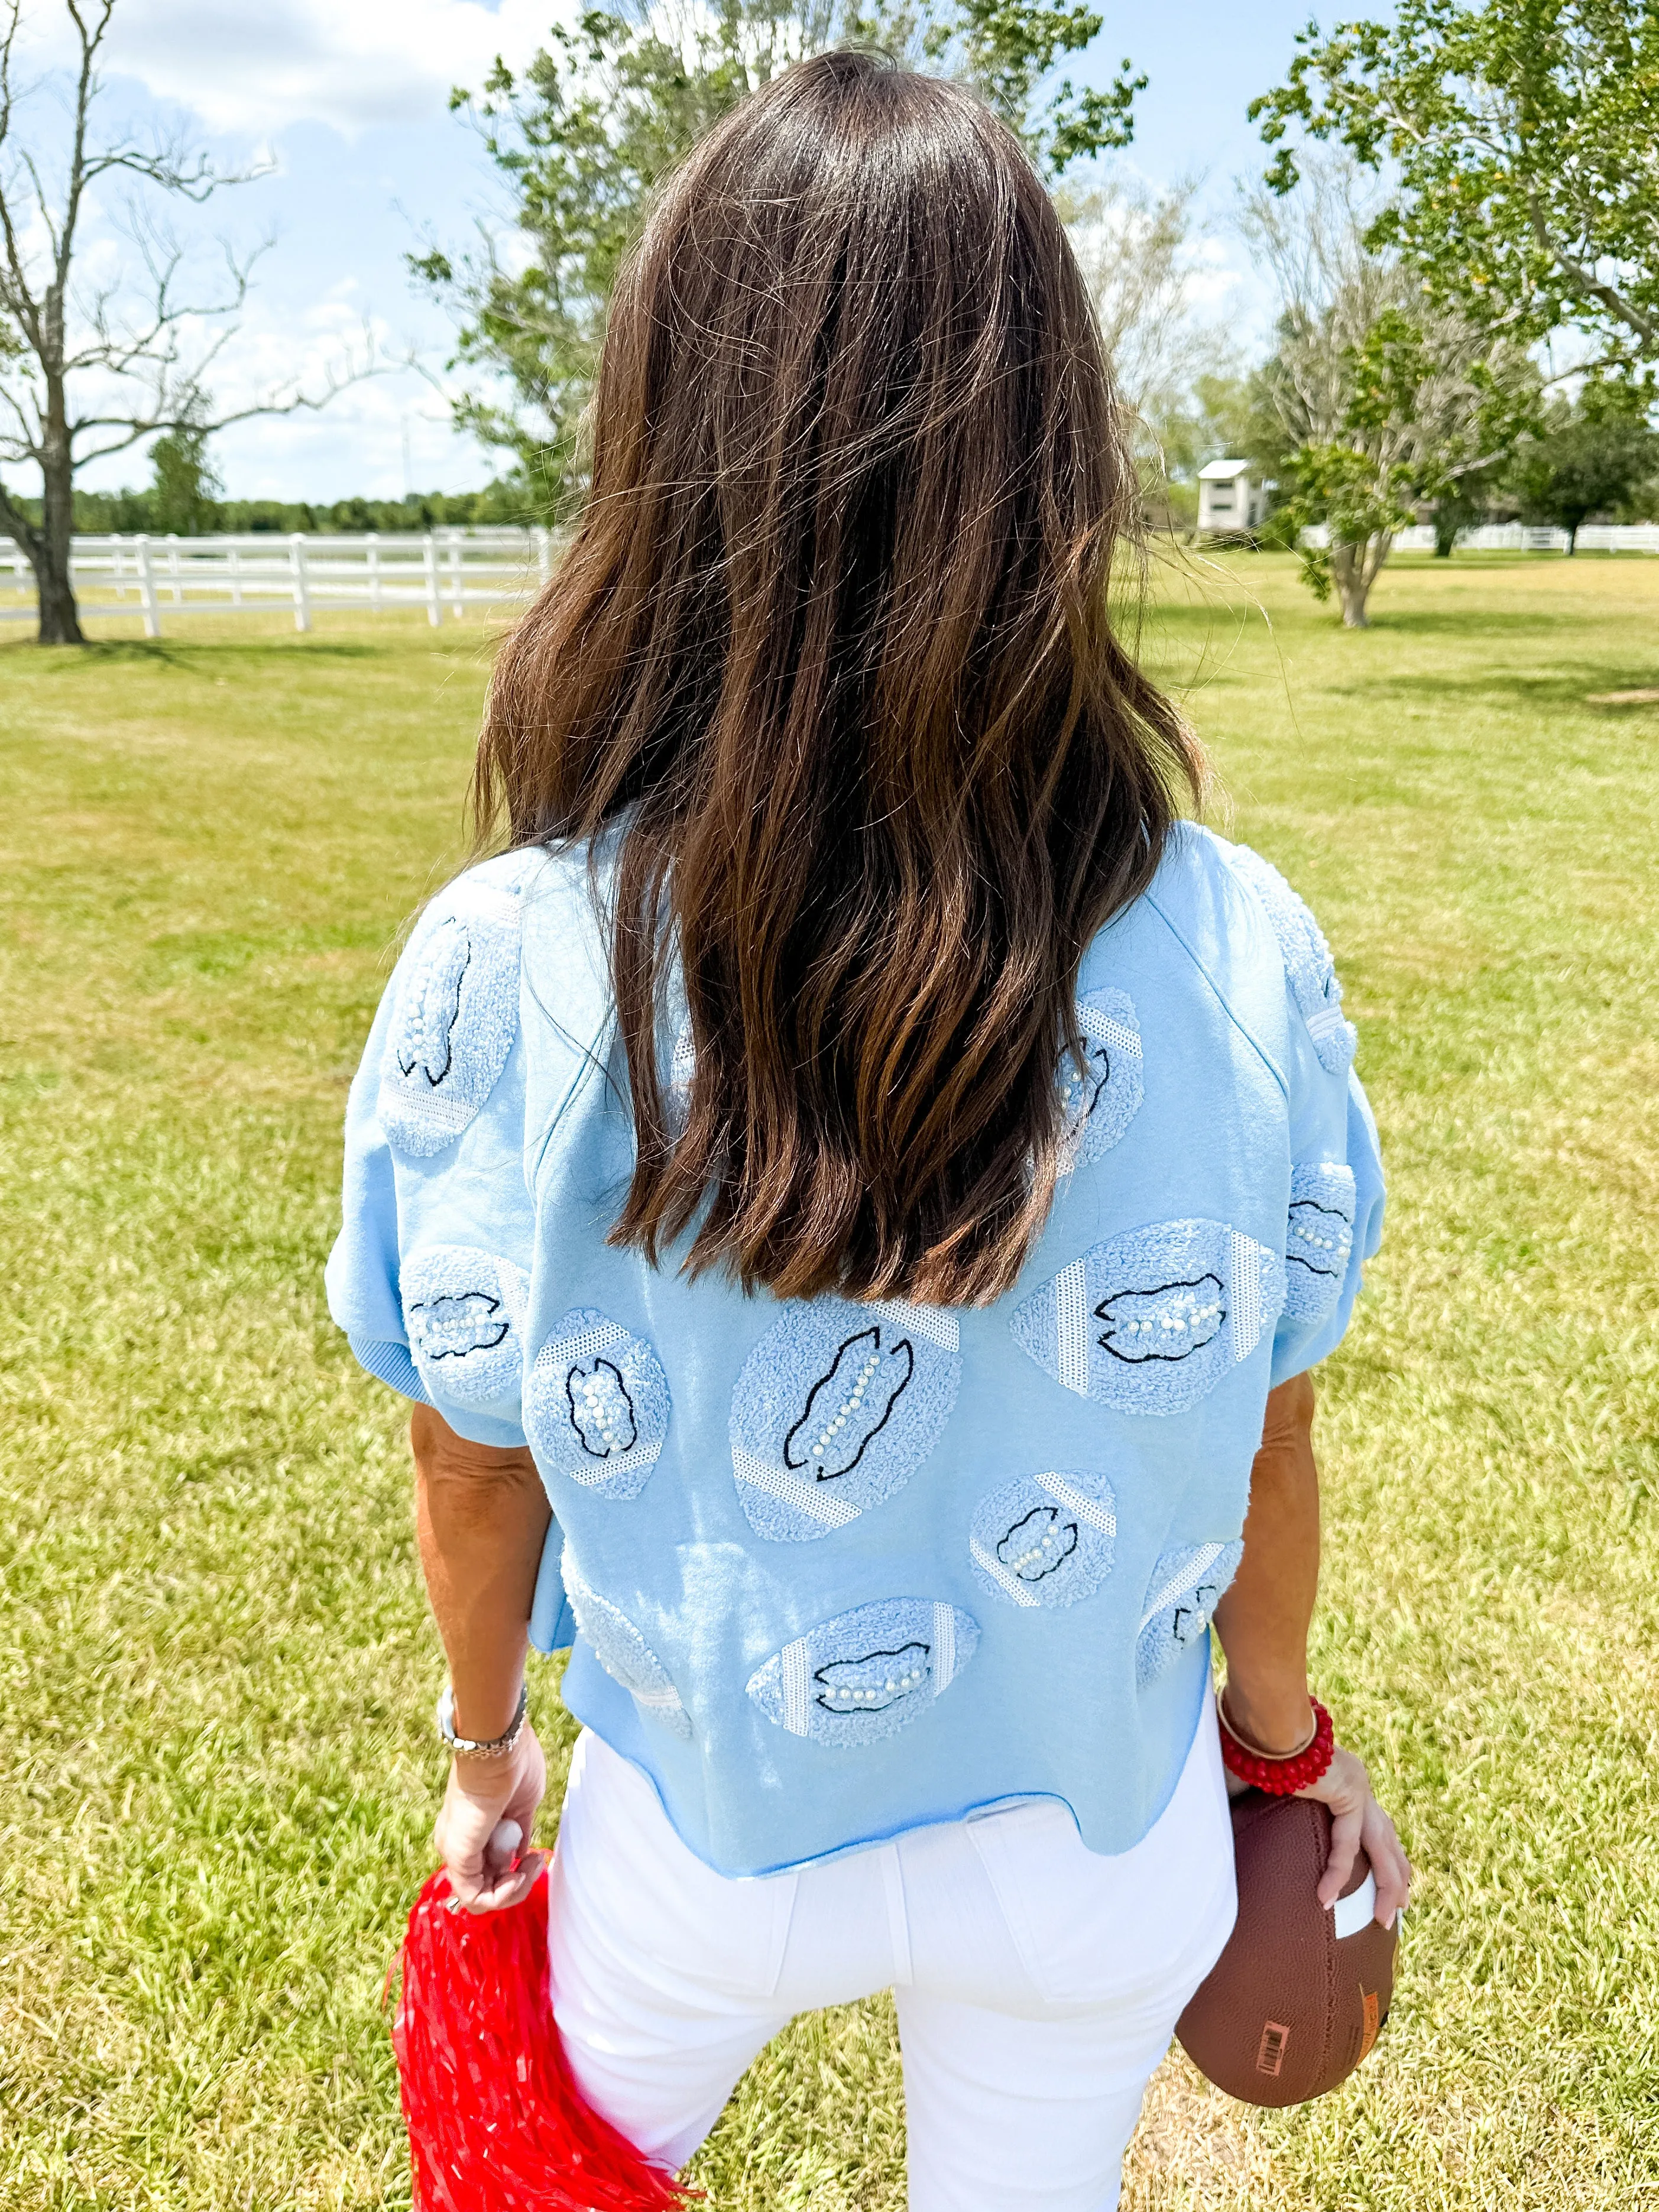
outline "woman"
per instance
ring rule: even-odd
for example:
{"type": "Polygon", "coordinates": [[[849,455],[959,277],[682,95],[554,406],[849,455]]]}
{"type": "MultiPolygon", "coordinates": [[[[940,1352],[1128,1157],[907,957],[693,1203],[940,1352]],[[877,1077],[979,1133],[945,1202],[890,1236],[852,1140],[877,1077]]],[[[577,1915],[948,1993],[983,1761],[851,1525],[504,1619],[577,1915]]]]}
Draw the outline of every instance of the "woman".
{"type": "MultiPolygon", "coordinates": [[[[847,53],[805,63],[720,124],[667,188],[617,290],[596,395],[592,487],[566,561],[504,650],[490,694],[475,796],[511,848],[466,872],[426,910],[386,996],[350,1104],[344,1231],[330,1265],[331,1307],[366,1367],[411,1397],[422,1559],[451,1670],[440,1723],[456,1753],[437,1836],[457,1897],[477,1911],[521,1900],[534,1869],[511,1861],[545,1786],[522,1688],[526,1644],[574,1648],[563,1694],[580,1722],[550,1891],[556,2020],[588,2099],[650,2156],[683,2163],[752,2057],[793,2013],[896,1985],[915,2212],[1109,2207],[1146,2081],[1231,1928],[1235,1893],[1207,1624],[1226,1650],[1228,1737],[1272,1757],[1303,1753],[1313,1731],[1304,1661],[1319,1552],[1310,1369],[1340,1337],[1381,1218],[1381,1171],[1328,953],[1310,915],[1267,864],[1177,818],[1203,787],[1199,747],[1112,632],[1108,577],[1138,502],[1095,326],[1060,226],[1014,139],[963,91],[847,53]]],[[[1385,1920],[1405,1899],[1407,1869],[1355,1755],[1339,1750],[1310,1788],[1337,1815],[1328,1902],[1364,1843],[1385,1920]]]]}

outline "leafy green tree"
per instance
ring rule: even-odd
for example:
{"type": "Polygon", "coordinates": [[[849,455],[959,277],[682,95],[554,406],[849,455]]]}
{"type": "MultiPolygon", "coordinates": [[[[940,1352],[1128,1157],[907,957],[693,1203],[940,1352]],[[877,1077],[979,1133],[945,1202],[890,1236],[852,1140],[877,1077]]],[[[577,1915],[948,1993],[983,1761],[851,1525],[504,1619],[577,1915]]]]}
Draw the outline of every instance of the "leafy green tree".
{"type": "Polygon", "coordinates": [[[1328,35],[1309,25],[1285,83],[1250,105],[1266,140],[1280,147],[1267,180],[1280,193],[1293,186],[1300,169],[1291,131],[1343,143],[1365,167],[1389,174],[1395,187],[1369,233],[1373,247],[1395,249],[1420,274],[1437,303],[1524,343],[1569,325],[1589,336],[1599,368],[1612,368],[1659,356],[1659,166],[1655,163],[1655,118],[1659,111],[1659,7],[1651,0],[1399,0],[1392,21],[1346,21],[1328,35]]]}
{"type": "Polygon", "coordinates": [[[1567,531],[1569,556],[1575,553],[1578,528],[1594,514],[1620,508],[1651,482],[1659,468],[1659,441],[1648,423],[1648,391],[1593,381],[1584,387],[1575,404],[1558,399],[1546,412],[1540,432],[1518,446],[1510,473],[1510,482],[1526,519],[1547,522],[1567,531]]]}
{"type": "Polygon", "coordinates": [[[1459,484],[1492,468],[1536,413],[1539,376],[1524,347],[1449,307],[1439,307],[1399,256],[1374,246],[1374,207],[1363,197],[1351,164],[1330,160],[1311,167],[1301,190],[1284,198],[1261,191],[1246,204],[1246,229],[1281,294],[1277,349],[1261,374],[1261,391],[1282,431],[1291,493],[1278,517],[1287,540],[1299,547],[1306,581],[1322,600],[1335,589],[1346,626],[1367,627],[1369,595],[1400,530],[1459,484]],[[1301,536],[1319,526],[1323,545],[1301,536]]]}
{"type": "Polygon", "coordinates": [[[195,536],[216,528],[223,487],[207,458],[207,432],[194,417],[195,412],[186,404],[184,419],[155,441],[150,452],[153,481],[150,498],[151,527],[159,532],[195,536]]]}
{"type": "Polygon", "coordinates": [[[1129,143],[1134,94],[1144,84],[1126,63],[1108,89],[1075,88],[1067,79],[1044,101],[1038,92],[1062,56],[1083,50],[1102,29],[1103,17],[1073,0],[874,0],[867,11],[855,0],[717,0],[714,7],[622,0],[550,30],[547,45],[517,74],[498,60],[477,96],[458,89],[451,107],[470,108],[514,207],[517,238],[511,251],[486,229],[472,253],[459,257],[434,244],[410,266],[449,307],[459,328],[454,366],[484,370],[487,379],[454,404],[457,426],[512,454],[534,505],[545,514],[566,511],[581,486],[580,423],[592,384],[606,307],[620,261],[639,230],[651,191],[717,118],[795,59],[837,44],[878,42],[927,68],[958,74],[976,86],[1022,135],[1050,175],[1104,148],[1129,143]]]}

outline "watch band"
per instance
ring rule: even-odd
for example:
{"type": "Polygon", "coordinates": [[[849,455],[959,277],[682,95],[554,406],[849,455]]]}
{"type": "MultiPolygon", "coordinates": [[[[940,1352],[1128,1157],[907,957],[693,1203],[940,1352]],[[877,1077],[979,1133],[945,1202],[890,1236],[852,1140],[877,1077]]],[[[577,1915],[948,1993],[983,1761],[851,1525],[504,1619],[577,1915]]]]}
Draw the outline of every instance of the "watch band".
{"type": "Polygon", "coordinates": [[[436,1707],[436,1724],[441,1739],[453,1754],[489,1759],[508,1756],[514,1748],[525,1728],[527,1714],[527,1685],[521,1686],[514,1717],[507,1731],[494,1740],[472,1740],[456,1735],[454,1725],[454,1704],[453,1685],[446,1684],[436,1707]]]}

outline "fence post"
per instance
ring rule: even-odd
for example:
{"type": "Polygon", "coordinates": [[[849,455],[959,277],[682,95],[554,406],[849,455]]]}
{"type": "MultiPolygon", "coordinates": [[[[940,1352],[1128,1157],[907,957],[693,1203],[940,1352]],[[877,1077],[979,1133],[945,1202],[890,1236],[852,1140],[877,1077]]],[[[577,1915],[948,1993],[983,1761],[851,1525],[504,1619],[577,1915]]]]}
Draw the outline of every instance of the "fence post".
{"type": "Polygon", "coordinates": [[[147,637],[156,638],[161,635],[158,602],[149,539],[148,535],[140,533],[136,538],[135,546],[144,634],[147,637]]]}
{"type": "Polygon", "coordinates": [[[168,572],[171,581],[173,603],[177,606],[183,604],[178,533],[168,533],[168,572]]]}
{"type": "Polygon", "coordinates": [[[111,553],[111,568],[112,582],[112,596],[118,600],[125,599],[126,587],[123,580],[125,572],[121,538],[116,535],[112,535],[109,540],[111,553]]]}
{"type": "Polygon", "coordinates": [[[449,565],[452,585],[452,601],[457,619],[463,619],[465,613],[465,588],[464,585],[462,532],[459,528],[452,528],[449,533],[449,565]]]}
{"type": "Polygon", "coordinates": [[[429,531],[423,536],[423,564],[426,583],[426,600],[429,626],[440,627],[442,620],[442,609],[440,593],[440,580],[434,538],[429,531]]]}
{"type": "Polygon", "coordinates": [[[232,607],[240,608],[244,605],[241,580],[240,549],[233,544],[228,550],[228,564],[231,588],[232,607]]]}
{"type": "Polygon", "coordinates": [[[552,571],[551,533],[546,526],[538,526],[535,532],[540,584],[544,586],[550,580],[552,571]]]}
{"type": "Polygon", "coordinates": [[[311,629],[311,615],[304,536],[298,532],[291,534],[289,540],[295,625],[297,631],[307,632],[311,629]]]}
{"type": "Polygon", "coordinates": [[[380,538],[377,532],[369,533],[367,546],[367,554],[371,611],[379,612],[382,603],[380,562],[380,538]]]}

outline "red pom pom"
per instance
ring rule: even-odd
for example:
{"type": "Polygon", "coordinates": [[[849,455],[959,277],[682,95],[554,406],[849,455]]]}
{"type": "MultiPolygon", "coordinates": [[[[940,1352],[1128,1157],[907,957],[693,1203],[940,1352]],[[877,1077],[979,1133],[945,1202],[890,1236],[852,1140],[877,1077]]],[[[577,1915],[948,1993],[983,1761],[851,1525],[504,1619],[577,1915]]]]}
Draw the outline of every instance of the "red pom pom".
{"type": "Polygon", "coordinates": [[[544,1866],[527,1899],[518,1906],[478,1915],[449,1911],[447,1876],[441,1871],[428,1880],[411,1914],[401,1955],[402,1978],[392,2030],[410,2141],[418,2212],[677,2212],[691,2196],[665,2171],[650,2163],[585,2102],[568,2068],[553,2014],[547,1946],[548,1879],[544,1866]]]}

